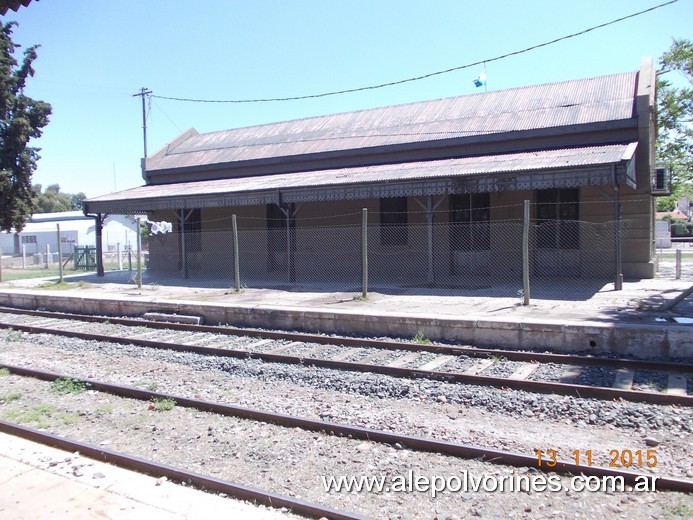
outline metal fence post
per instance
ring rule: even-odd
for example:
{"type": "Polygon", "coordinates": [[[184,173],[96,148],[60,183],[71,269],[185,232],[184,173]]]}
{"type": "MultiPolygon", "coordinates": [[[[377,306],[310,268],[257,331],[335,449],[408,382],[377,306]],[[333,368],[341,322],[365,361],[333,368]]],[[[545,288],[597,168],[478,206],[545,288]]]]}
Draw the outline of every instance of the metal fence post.
{"type": "Polygon", "coordinates": [[[26,245],[24,244],[22,244],[22,269],[26,269],[26,245]]]}
{"type": "Polygon", "coordinates": [[[63,266],[62,259],[62,246],[60,228],[60,224],[56,223],[57,230],[58,246],[58,252],[59,280],[61,284],[64,280],[63,266]]]}
{"type": "Polygon", "coordinates": [[[137,221],[137,279],[138,289],[142,289],[142,271],[141,248],[141,220],[138,216],[137,221]]]}
{"type": "Polygon", "coordinates": [[[237,221],[236,214],[232,214],[232,221],[233,243],[233,255],[234,269],[235,291],[240,293],[240,278],[239,257],[238,236],[237,225],[237,221]]]}
{"type": "Polygon", "coordinates": [[[362,239],[362,297],[367,299],[368,287],[368,258],[367,235],[367,208],[362,208],[362,231],[361,235],[362,239]]]}
{"type": "Polygon", "coordinates": [[[530,302],[529,268],[529,232],[530,210],[530,200],[524,200],[523,230],[522,245],[522,253],[523,293],[523,305],[527,306],[530,302]]]}
{"type": "Polygon", "coordinates": [[[116,248],[117,254],[118,271],[122,271],[123,269],[123,265],[121,253],[121,245],[119,241],[116,248]]]}
{"type": "Polygon", "coordinates": [[[675,258],[676,263],[675,264],[675,279],[679,280],[681,277],[681,249],[676,249],[675,258]]]}
{"type": "Polygon", "coordinates": [[[45,250],[45,269],[49,269],[49,263],[50,247],[48,243],[46,243],[45,250]]]}

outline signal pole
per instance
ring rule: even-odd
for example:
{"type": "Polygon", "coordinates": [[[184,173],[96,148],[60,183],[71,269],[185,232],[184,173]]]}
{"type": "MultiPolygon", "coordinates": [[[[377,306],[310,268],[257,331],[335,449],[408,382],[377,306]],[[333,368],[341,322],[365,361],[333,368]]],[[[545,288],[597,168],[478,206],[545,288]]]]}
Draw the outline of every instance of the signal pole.
{"type": "Polygon", "coordinates": [[[143,87],[140,92],[132,95],[132,97],[140,96],[142,99],[142,108],[143,130],[144,152],[144,158],[148,157],[147,156],[147,135],[146,118],[145,97],[153,93],[149,90],[143,87]]]}

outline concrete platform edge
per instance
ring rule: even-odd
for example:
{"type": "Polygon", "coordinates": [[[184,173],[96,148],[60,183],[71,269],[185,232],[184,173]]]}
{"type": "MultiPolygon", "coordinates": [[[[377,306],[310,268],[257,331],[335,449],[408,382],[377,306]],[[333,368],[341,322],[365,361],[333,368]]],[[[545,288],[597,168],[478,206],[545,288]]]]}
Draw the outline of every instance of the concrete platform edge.
{"type": "Polygon", "coordinates": [[[645,359],[690,359],[693,351],[693,337],[690,327],[669,323],[653,324],[589,321],[577,322],[521,318],[517,319],[498,319],[473,316],[466,318],[451,318],[425,314],[378,312],[371,309],[365,314],[359,310],[292,307],[276,307],[268,305],[248,305],[228,303],[204,303],[189,301],[149,300],[136,299],[126,300],[103,297],[88,297],[50,294],[38,292],[2,291],[0,295],[0,305],[19,308],[36,309],[116,316],[139,316],[147,312],[174,313],[203,316],[207,324],[225,323],[233,326],[271,328],[354,335],[412,337],[420,331],[430,340],[449,340],[483,346],[530,350],[547,349],[563,353],[580,352],[633,356],[645,359]]]}

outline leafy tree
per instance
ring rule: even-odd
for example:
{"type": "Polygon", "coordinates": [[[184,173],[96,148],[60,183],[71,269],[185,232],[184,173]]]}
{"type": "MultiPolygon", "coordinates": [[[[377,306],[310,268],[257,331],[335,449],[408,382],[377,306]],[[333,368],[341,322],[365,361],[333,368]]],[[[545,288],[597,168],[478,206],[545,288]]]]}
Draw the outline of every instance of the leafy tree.
{"type": "Polygon", "coordinates": [[[14,44],[11,37],[15,21],[0,25],[0,231],[8,231],[13,227],[20,231],[33,211],[34,192],[31,183],[31,177],[36,168],[36,163],[39,158],[38,149],[28,146],[30,139],[41,137],[42,129],[48,122],[52,107],[46,102],[32,99],[23,94],[27,78],[34,75],[32,64],[37,56],[37,45],[25,49],[21,66],[13,56],[18,45],[14,44]]]}
{"type": "Polygon", "coordinates": [[[82,208],[81,201],[86,198],[85,194],[81,192],[76,194],[65,193],[61,192],[59,184],[49,185],[42,193],[42,184],[37,184],[32,187],[36,195],[34,200],[35,212],[40,213],[62,212],[73,210],[78,210],[82,208]]]}
{"type": "Polygon", "coordinates": [[[671,81],[662,77],[664,73],[678,72],[693,86],[693,44],[689,39],[673,40],[671,48],[659,59],[660,74],[657,79],[658,105],[657,122],[658,126],[657,151],[657,162],[669,167],[672,177],[672,196],[658,199],[656,208],[660,211],[669,211],[673,209],[679,196],[693,192],[693,88],[687,87],[676,88],[671,81]]]}

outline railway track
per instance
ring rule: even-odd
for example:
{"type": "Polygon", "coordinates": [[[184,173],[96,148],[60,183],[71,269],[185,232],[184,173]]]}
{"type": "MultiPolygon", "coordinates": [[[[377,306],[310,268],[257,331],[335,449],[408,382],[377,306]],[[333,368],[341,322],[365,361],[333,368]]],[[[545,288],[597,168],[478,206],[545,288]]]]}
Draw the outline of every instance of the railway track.
{"type": "Polygon", "coordinates": [[[29,333],[39,333],[217,356],[257,359],[265,361],[382,374],[398,377],[426,379],[598,399],[621,399],[637,402],[689,406],[693,405],[693,396],[689,395],[690,380],[693,376],[693,365],[688,364],[527,352],[339,337],[218,326],[175,324],[124,318],[112,318],[51,312],[0,308],[0,329],[9,329],[29,333]]]}
{"type": "MultiPolygon", "coordinates": [[[[651,477],[650,474],[610,467],[586,465],[564,460],[557,460],[555,464],[548,465],[534,454],[530,455],[474,445],[444,441],[337,423],[235,406],[227,404],[108,383],[94,380],[73,378],[68,374],[60,374],[4,364],[0,366],[17,376],[51,382],[58,380],[78,381],[91,390],[120,397],[145,401],[165,399],[172,400],[179,406],[205,412],[276,425],[291,429],[295,428],[324,435],[344,437],[352,441],[360,440],[398,446],[403,449],[421,452],[431,452],[464,459],[475,459],[486,463],[516,467],[534,468],[540,471],[568,475],[581,475],[599,477],[619,477],[631,485],[641,479],[651,477]]],[[[77,450],[89,456],[139,471],[167,476],[179,481],[188,481],[207,488],[228,493],[238,498],[257,500],[262,504],[289,508],[308,516],[327,516],[331,518],[354,518],[359,517],[319,506],[234,484],[227,483],[160,464],[67,440],[0,420],[0,431],[73,451],[77,450]]],[[[657,476],[657,489],[693,493],[693,481],[673,477],[657,476]]]]}

